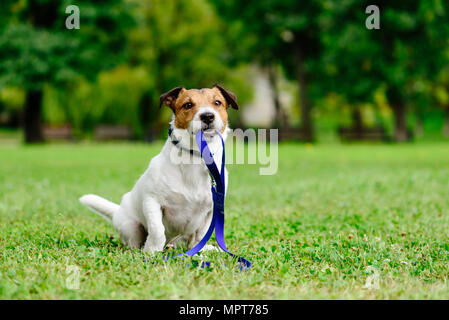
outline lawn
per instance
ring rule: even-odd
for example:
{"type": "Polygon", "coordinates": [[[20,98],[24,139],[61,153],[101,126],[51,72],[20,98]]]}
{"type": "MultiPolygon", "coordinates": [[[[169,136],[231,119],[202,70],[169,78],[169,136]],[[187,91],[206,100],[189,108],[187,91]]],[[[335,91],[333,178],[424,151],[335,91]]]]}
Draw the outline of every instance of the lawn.
{"type": "Polygon", "coordinates": [[[289,299],[449,299],[449,145],[443,144],[369,145],[307,145],[285,144],[279,146],[279,169],[277,175],[260,177],[258,165],[229,165],[230,179],[226,213],[225,237],[230,250],[245,257],[255,266],[246,272],[235,272],[233,260],[224,253],[209,253],[206,258],[213,264],[210,269],[201,269],[186,261],[162,261],[160,253],[153,257],[121,246],[112,226],[79,204],[77,199],[81,194],[94,192],[117,202],[132,186],[162,145],[158,143],[153,145],[133,144],[107,144],[51,145],[28,147],[11,144],[0,147],[0,299],[289,299]],[[73,287],[73,279],[79,279],[79,288],[73,287]]]}

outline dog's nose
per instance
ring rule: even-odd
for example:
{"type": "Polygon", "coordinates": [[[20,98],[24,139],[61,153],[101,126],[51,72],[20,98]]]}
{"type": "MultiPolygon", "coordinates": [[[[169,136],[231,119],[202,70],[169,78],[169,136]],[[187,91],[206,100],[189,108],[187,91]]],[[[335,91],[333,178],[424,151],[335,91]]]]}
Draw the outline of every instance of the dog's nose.
{"type": "Polygon", "coordinates": [[[205,123],[205,124],[209,124],[214,121],[215,115],[211,112],[204,112],[206,113],[202,113],[200,116],[201,121],[205,123]]]}

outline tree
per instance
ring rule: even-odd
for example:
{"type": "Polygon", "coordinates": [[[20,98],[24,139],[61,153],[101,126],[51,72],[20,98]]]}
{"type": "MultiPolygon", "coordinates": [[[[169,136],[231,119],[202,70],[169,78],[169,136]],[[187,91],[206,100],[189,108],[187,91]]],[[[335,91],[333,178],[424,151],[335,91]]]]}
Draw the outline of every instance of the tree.
{"type": "Polygon", "coordinates": [[[20,86],[26,90],[26,98],[24,110],[24,119],[25,141],[31,143],[43,141],[41,126],[43,90],[45,84],[60,86],[68,83],[81,76],[92,80],[100,70],[110,68],[116,64],[123,55],[124,42],[126,28],[131,21],[121,0],[109,0],[93,1],[83,0],[77,1],[81,15],[81,29],[67,30],[65,22],[69,15],[65,13],[67,7],[71,5],[71,1],[47,0],[31,0],[27,1],[3,0],[3,9],[0,13],[0,20],[9,21],[0,25],[1,30],[0,41],[0,87],[9,86],[20,86]]]}
{"type": "Polygon", "coordinates": [[[364,11],[372,2],[355,0],[347,1],[327,0],[323,2],[330,10],[322,16],[322,21],[328,25],[323,35],[325,50],[323,65],[327,70],[326,82],[335,91],[342,94],[351,104],[371,101],[373,92],[381,86],[386,87],[386,94],[394,116],[394,140],[403,142],[409,138],[409,129],[407,125],[407,114],[410,105],[427,103],[428,90],[421,90],[418,84],[433,82],[441,67],[446,64],[444,56],[448,46],[447,40],[449,35],[447,23],[449,11],[448,2],[416,0],[404,2],[376,1],[380,9],[380,29],[370,30],[364,27],[367,16],[364,11]]]}
{"type": "Polygon", "coordinates": [[[449,16],[449,4],[444,1],[435,1],[415,0],[406,2],[393,2],[382,1],[380,4],[383,22],[382,33],[373,33],[374,38],[381,46],[381,55],[376,65],[387,86],[387,95],[395,117],[395,132],[394,136],[396,141],[404,141],[408,139],[407,114],[407,106],[410,102],[410,93],[416,94],[413,85],[418,82],[434,82],[439,71],[447,60],[442,56],[447,51],[449,34],[447,23],[449,16]]]}
{"type": "MultiPolygon", "coordinates": [[[[438,77],[438,82],[434,87],[432,92],[436,102],[444,112],[444,118],[442,132],[444,137],[449,138],[449,63],[447,66],[442,69],[438,77]]],[[[446,53],[449,58],[449,46],[446,53]]]]}
{"type": "MultiPolygon", "coordinates": [[[[134,66],[142,66],[146,69],[152,80],[143,94],[140,105],[140,111],[142,122],[148,139],[157,136],[162,126],[158,124],[160,117],[159,98],[161,94],[175,87],[182,85],[193,87],[209,87],[216,82],[236,84],[236,81],[230,81],[232,73],[225,58],[224,41],[220,33],[222,23],[209,3],[204,0],[154,0],[150,2],[142,1],[134,1],[137,24],[130,34],[131,57],[129,62],[134,66]]],[[[242,92],[242,97],[244,96],[243,91],[236,86],[233,90],[242,92]]]]}
{"type": "Polygon", "coordinates": [[[283,1],[269,0],[227,1],[213,0],[218,12],[225,20],[231,22],[227,35],[234,40],[231,52],[235,57],[257,62],[263,66],[273,67],[280,64],[283,68],[287,77],[296,81],[298,85],[298,94],[300,103],[303,137],[305,141],[314,141],[314,131],[312,119],[312,103],[310,93],[310,87],[317,79],[314,71],[321,54],[321,47],[319,33],[319,17],[322,7],[320,1],[307,1],[287,0],[283,1]]]}
{"type": "Polygon", "coordinates": [[[379,54],[380,47],[372,38],[372,32],[378,32],[378,30],[370,30],[365,27],[365,21],[367,17],[364,7],[360,5],[360,1],[323,1],[324,9],[320,15],[321,27],[321,38],[323,53],[320,66],[321,84],[318,88],[321,95],[326,95],[332,92],[342,97],[351,106],[353,125],[358,131],[363,129],[363,121],[360,106],[365,103],[372,101],[374,92],[381,85],[380,76],[376,67],[376,58],[379,54]]]}

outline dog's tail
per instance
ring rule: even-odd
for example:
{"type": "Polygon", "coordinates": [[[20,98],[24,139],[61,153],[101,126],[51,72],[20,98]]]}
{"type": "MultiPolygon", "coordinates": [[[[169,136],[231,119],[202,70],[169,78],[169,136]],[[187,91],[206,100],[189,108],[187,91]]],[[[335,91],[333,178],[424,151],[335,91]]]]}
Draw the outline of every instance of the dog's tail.
{"type": "Polygon", "coordinates": [[[109,221],[112,221],[112,218],[115,213],[119,209],[119,205],[118,205],[99,196],[93,194],[89,194],[81,197],[79,200],[82,204],[86,206],[92,211],[98,214],[109,221]]]}

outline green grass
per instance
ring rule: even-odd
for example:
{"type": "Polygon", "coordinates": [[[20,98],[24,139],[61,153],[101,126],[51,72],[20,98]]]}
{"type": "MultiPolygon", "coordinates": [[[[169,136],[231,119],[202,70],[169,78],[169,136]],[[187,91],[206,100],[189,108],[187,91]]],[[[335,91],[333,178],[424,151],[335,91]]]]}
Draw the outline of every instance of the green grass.
{"type": "Polygon", "coordinates": [[[210,270],[186,266],[188,261],[174,261],[162,262],[160,254],[152,258],[137,250],[130,250],[120,245],[112,226],[80,205],[77,198],[84,193],[94,192],[118,202],[122,194],[128,191],[146,167],[150,158],[159,152],[162,144],[51,145],[28,147],[11,145],[0,147],[0,299],[247,299],[449,299],[449,254],[449,145],[440,144],[376,145],[325,145],[311,146],[284,144],[279,147],[279,172],[272,176],[259,176],[257,165],[229,166],[230,180],[226,212],[225,237],[230,250],[249,259],[255,267],[240,274],[233,269],[233,261],[224,253],[209,253],[206,260],[213,262],[210,270]],[[73,290],[66,288],[66,278],[73,276],[68,266],[79,267],[80,289],[73,290]],[[370,266],[375,268],[379,276],[379,289],[363,288],[374,271],[370,266]]]}

